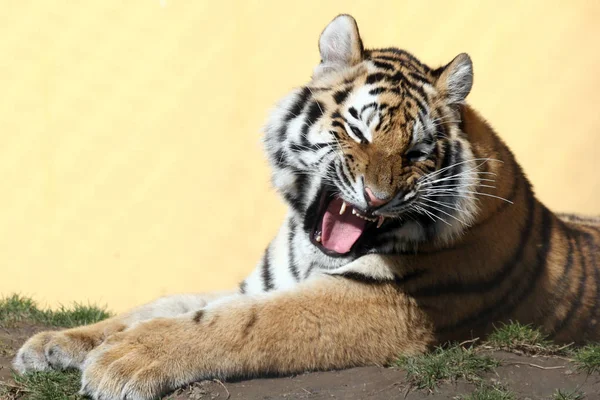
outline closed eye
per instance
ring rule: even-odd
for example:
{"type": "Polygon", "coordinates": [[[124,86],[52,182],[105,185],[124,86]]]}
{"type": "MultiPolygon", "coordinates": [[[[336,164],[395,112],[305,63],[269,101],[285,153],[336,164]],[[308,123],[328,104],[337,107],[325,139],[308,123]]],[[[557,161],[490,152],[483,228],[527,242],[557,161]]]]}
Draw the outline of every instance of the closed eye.
{"type": "Polygon", "coordinates": [[[355,138],[359,143],[364,144],[368,143],[368,141],[361,130],[357,127],[345,121],[345,127],[346,131],[349,135],[350,136],[355,138]]]}
{"type": "Polygon", "coordinates": [[[411,149],[405,155],[407,159],[411,162],[416,162],[423,161],[429,156],[429,152],[428,152],[423,149],[411,149]]]}

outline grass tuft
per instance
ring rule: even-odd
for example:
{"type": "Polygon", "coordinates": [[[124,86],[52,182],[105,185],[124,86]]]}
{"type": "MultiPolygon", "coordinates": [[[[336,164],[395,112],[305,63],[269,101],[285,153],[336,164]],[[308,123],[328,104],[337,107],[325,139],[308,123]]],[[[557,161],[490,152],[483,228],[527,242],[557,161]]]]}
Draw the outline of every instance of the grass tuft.
{"type": "Polygon", "coordinates": [[[574,361],[577,366],[578,370],[585,371],[588,375],[596,372],[600,372],[600,344],[590,344],[578,349],[577,349],[574,355],[574,361]]]}
{"type": "Polygon", "coordinates": [[[77,394],[80,386],[80,373],[76,371],[50,371],[46,372],[41,372],[31,373],[24,375],[14,375],[14,383],[5,386],[4,388],[0,387],[0,398],[10,400],[16,399],[37,400],[82,400],[85,398],[77,394]]]}
{"type": "Polygon", "coordinates": [[[0,299],[0,322],[11,321],[18,321],[31,318],[31,316],[39,311],[35,303],[32,299],[16,294],[11,295],[11,296],[0,299]]]}
{"type": "Polygon", "coordinates": [[[585,394],[581,391],[577,389],[575,389],[571,391],[564,391],[561,389],[557,389],[555,393],[553,394],[552,399],[553,400],[582,400],[585,398],[585,394]]]}
{"type": "Polygon", "coordinates": [[[50,326],[61,327],[72,327],[94,323],[109,317],[111,315],[105,309],[90,305],[76,304],[69,308],[62,306],[58,310],[40,309],[35,301],[28,297],[14,294],[8,297],[0,298],[0,325],[8,325],[23,321],[30,321],[50,326]]]}
{"type": "Polygon", "coordinates": [[[486,344],[491,347],[497,349],[523,354],[554,355],[562,354],[568,346],[559,347],[551,342],[540,330],[532,328],[530,325],[524,325],[517,322],[512,322],[496,328],[487,338],[486,344]]]}
{"type": "Polygon", "coordinates": [[[515,395],[511,392],[505,389],[500,385],[496,384],[492,385],[488,384],[483,384],[478,387],[474,392],[466,396],[459,398],[462,400],[511,400],[515,399],[515,395]]]}
{"type": "Polygon", "coordinates": [[[431,391],[442,381],[454,381],[461,378],[471,382],[477,382],[481,380],[481,374],[491,370],[499,365],[498,361],[489,356],[476,353],[475,349],[466,349],[457,345],[446,348],[440,346],[433,351],[424,355],[409,357],[404,357],[397,361],[397,365],[405,369],[407,373],[408,380],[415,386],[420,389],[427,389],[431,391]]]}
{"type": "MultiPolygon", "coordinates": [[[[35,301],[28,297],[15,294],[0,299],[0,326],[8,326],[23,321],[31,322],[56,327],[71,327],[94,323],[109,317],[110,315],[105,309],[89,305],[75,304],[69,308],[62,306],[56,310],[40,309],[35,301]]],[[[14,382],[0,384],[0,399],[53,400],[79,400],[84,398],[76,394],[80,385],[80,374],[75,371],[60,372],[56,371],[47,371],[14,376],[14,382]]]]}

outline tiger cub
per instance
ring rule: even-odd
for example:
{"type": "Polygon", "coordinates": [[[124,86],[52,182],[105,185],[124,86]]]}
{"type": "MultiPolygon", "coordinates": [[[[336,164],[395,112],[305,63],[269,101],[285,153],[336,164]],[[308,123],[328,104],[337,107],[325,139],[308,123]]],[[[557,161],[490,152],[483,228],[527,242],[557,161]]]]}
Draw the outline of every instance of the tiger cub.
{"type": "Polygon", "coordinates": [[[326,27],[318,40],[321,60],[308,84],[293,91],[280,102],[266,125],[265,147],[273,170],[272,182],[290,207],[284,223],[256,268],[235,292],[167,297],[97,324],[58,332],[43,332],[30,339],[20,350],[13,364],[18,373],[51,369],[78,368],[82,371],[82,393],[97,399],[149,399],[196,380],[278,374],[387,363],[402,355],[421,353],[442,342],[485,335],[496,322],[514,320],[541,327],[557,341],[599,340],[600,269],[596,258],[600,243],[600,220],[553,213],[536,199],[530,184],[508,148],[485,121],[465,101],[474,81],[470,56],[462,53],[444,67],[430,68],[405,51],[394,48],[365,50],[354,18],[341,14],[326,27]]]}

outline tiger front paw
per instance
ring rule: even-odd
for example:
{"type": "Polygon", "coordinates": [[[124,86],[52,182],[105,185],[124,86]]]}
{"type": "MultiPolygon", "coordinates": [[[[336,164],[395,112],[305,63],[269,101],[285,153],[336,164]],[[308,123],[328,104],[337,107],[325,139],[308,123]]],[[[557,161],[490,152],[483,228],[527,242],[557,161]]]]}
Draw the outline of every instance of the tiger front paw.
{"type": "Polygon", "coordinates": [[[102,340],[99,335],[95,335],[91,332],[73,330],[71,331],[48,331],[39,333],[29,339],[19,350],[13,362],[13,368],[20,374],[37,371],[44,371],[53,369],[60,370],[71,368],[79,368],[82,364],[89,351],[100,344],[102,340]]]}
{"type": "Polygon", "coordinates": [[[169,391],[195,380],[194,368],[190,368],[190,360],[197,356],[191,349],[188,341],[194,338],[187,336],[185,331],[178,329],[178,321],[165,319],[146,322],[124,332],[112,336],[89,354],[82,367],[82,386],[80,394],[88,396],[95,400],[152,400],[169,391]]]}

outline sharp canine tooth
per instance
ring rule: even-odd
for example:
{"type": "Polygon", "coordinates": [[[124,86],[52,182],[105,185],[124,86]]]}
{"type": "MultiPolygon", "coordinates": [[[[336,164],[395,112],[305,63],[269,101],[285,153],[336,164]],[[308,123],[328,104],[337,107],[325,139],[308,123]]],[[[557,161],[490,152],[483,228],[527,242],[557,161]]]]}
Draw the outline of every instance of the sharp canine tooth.
{"type": "Polygon", "coordinates": [[[352,209],[352,213],[353,215],[357,215],[357,213],[355,209],[352,209]]]}
{"type": "Polygon", "coordinates": [[[318,235],[315,240],[320,243],[321,241],[321,235],[318,235]]]}
{"type": "Polygon", "coordinates": [[[381,228],[379,227],[383,224],[385,217],[381,216],[379,216],[377,226],[377,228],[381,228]]]}
{"type": "Polygon", "coordinates": [[[342,215],[344,214],[346,209],[346,204],[344,200],[340,209],[339,214],[342,215]]]}

